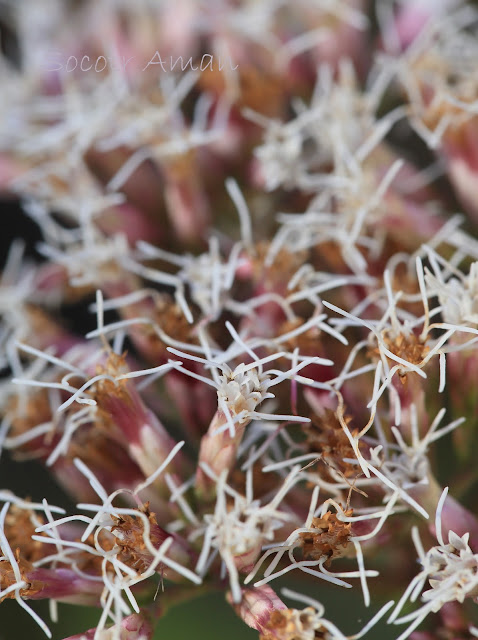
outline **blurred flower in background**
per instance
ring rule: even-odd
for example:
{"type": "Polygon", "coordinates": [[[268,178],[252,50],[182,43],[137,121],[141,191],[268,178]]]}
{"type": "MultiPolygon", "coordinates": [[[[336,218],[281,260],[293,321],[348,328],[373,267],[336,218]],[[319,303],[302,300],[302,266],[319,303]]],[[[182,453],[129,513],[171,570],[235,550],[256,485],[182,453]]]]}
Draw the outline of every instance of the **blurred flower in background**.
{"type": "Polygon", "coordinates": [[[476,490],[478,347],[478,9],[459,0],[381,1],[346,0],[136,1],[1,0],[0,183],[4,229],[0,301],[0,419],[0,602],[13,600],[36,625],[25,632],[16,614],[0,636],[81,640],[145,640],[162,637],[214,638],[214,632],[271,640],[350,640],[376,637],[418,640],[478,638],[478,524],[476,490]],[[190,617],[189,629],[171,624],[175,609],[190,617]],[[243,627],[219,622],[226,606],[243,627]],[[209,608],[194,608],[194,597],[209,594],[209,608]],[[39,467],[54,480],[36,482],[39,467]]]}

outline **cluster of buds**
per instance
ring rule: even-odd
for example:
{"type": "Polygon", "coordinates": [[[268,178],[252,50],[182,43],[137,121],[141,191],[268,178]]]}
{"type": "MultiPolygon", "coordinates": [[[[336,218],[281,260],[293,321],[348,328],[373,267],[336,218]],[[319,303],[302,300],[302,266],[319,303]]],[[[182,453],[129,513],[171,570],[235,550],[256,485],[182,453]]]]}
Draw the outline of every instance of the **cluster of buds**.
{"type": "Polygon", "coordinates": [[[478,601],[478,516],[476,463],[478,398],[478,242],[476,238],[478,166],[478,11],[465,1],[262,0],[161,2],[4,0],[0,22],[16,45],[0,53],[0,76],[4,90],[0,111],[0,188],[37,227],[42,240],[32,247],[21,237],[11,243],[0,280],[0,451],[19,463],[29,458],[46,467],[77,508],[72,510],[16,494],[11,486],[0,490],[0,601],[13,598],[51,638],[50,622],[41,618],[31,601],[48,599],[54,623],[64,602],[98,608],[98,625],[68,640],[151,640],[167,608],[203,588],[226,592],[226,602],[262,640],[359,640],[377,625],[404,640],[478,637],[471,605],[478,601]],[[364,606],[381,605],[358,634],[345,635],[316,598],[318,587],[340,599],[341,589],[357,589],[364,606]],[[304,594],[275,586],[292,575],[303,579],[304,594]],[[71,309],[94,321],[81,331],[71,309]],[[420,600],[411,613],[402,609],[420,600]]]}

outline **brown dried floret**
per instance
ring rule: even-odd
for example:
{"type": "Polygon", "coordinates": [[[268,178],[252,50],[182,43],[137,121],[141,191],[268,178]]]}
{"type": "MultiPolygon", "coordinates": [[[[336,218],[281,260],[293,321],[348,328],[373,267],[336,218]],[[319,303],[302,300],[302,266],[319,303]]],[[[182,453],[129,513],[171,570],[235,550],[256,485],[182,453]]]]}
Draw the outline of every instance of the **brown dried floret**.
{"type": "Polygon", "coordinates": [[[302,610],[288,609],[275,610],[272,612],[269,620],[265,626],[267,632],[260,635],[260,640],[303,640],[305,637],[310,638],[313,631],[315,640],[325,638],[325,629],[318,620],[315,610],[310,606],[302,610]]]}
{"type": "MultiPolygon", "coordinates": [[[[119,399],[123,402],[128,403],[129,395],[127,386],[128,382],[127,378],[118,381],[105,378],[97,381],[91,389],[92,396],[97,403],[98,409],[98,417],[102,416],[101,408],[103,405],[103,399],[106,401],[112,397],[119,399]]],[[[106,360],[105,364],[98,364],[96,367],[96,375],[105,375],[114,378],[129,372],[129,368],[126,362],[126,354],[120,355],[110,351],[106,360]]]]}
{"type": "MultiPolygon", "coordinates": [[[[314,518],[310,528],[318,531],[300,533],[299,537],[305,559],[317,560],[325,556],[328,558],[326,565],[335,558],[343,556],[349,544],[351,533],[351,522],[345,522],[339,519],[336,513],[328,511],[323,516],[314,518]]],[[[353,509],[348,509],[343,512],[344,516],[349,517],[353,514],[353,509]]]]}
{"type": "Polygon", "coordinates": [[[22,560],[28,563],[32,563],[37,561],[51,553],[51,545],[45,544],[41,541],[32,539],[36,528],[44,524],[45,520],[38,514],[28,509],[22,508],[16,505],[12,504],[9,508],[8,512],[5,517],[4,530],[5,535],[12,549],[16,549],[21,554],[22,560]]]}
{"type": "MultiPolygon", "coordinates": [[[[349,439],[342,426],[335,412],[330,409],[324,409],[322,416],[314,414],[311,417],[311,422],[303,425],[303,431],[306,436],[306,443],[309,451],[317,453],[326,462],[326,466],[323,472],[330,476],[327,470],[327,466],[333,468],[347,478],[354,478],[358,475],[357,466],[343,459],[355,459],[356,457],[349,439]]],[[[349,415],[343,416],[347,427],[352,419],[349,415]]],[[[356,430],[351,431],[353,436],[357,434],[356,430]]]]}
{"type": "MultiPolygon", "coordinates": [[[[413,333],[406,335],[401,333],[396,336],[392,336],[385,332],[381,335],[390,352],[404,360],[414,365],[421,365],[430,348],[422,338],[413,333]]],[[[380,354],[380,348],[376,347],[369,350],[369,356],[373,358],[380,354]]],[[[402,383],[406,382],[407,373],[398,371],[402,383]]],[[[397,363],[391,360],[391,364],[394,365],[397,363]]]]}
{"type": "MultiPolygon", "coordinates": [[[[96,375],[102,375],[102,374],[114,377],[127,373],[129,370],[126,360],[126,353],[120,354],[110,351],[104,364],[98,364],[96,367],[96,375]]],[[[100,380],[97,384],[104,383],[114,384],[107,380],[100,380]]]]}
{"type": "MultiPolygon", "coordinates": [[[[32,598],[46,586],[42,580],[31,579],[32,574],[38,576],[40,572],[35,568],[34,564],[52,553],[51,545],[32,539],[36,528],[46,523],[45,519],[35,512],[11,505],[5,518],[4,532],[10,546],[14,551],[21,577],[27,584],[20,592],[21,597],[32,598]]],[[[75,565],[84,572],[98,575],[102,575],[102,556],[92,554],[82,549],[76,552],[74,556],[69,557],[75,561],[75,565]]],[[[7,559],[0,561],[0,591],[18,582],[11,564],[7,559]]],[[[98,538],[102,547],[105,551],[111,550],[115,543],[114,537],[106,531],[101,531],[98,538]]],[[[95,538],[93,533],[84,544],[95,547],[95,538]]],[[[15,597],[15,591],[13,591],[5,597],[15,597]]]]}
{"type": "Polygon", "coordinates": [[[157,523],[156,515],[149,510],[149,503],[145,503],[138,512],[144,514],[149,522],[150,528],[149,532],[145,532],[145,528],[143,520],[140,516],[125,515],[119,516],[112,516],[115,525],[111,528],[111,533],[115,536],[117,545],[122,549],[117,556],[122,562],[141,573],[145,571],[150,565],[152,560],[152,556],[145,543],[145,536],[147,536],[154,548],[159,548],[169,535],[157,523]]]}
{"type": "MultiPolygon", "coordinates": [[[[14,553],[22,581],[26,583],[25,587],[19,589],[19,595],[24,598],[29,598],[40,592],[44,587],[44,583],[40,581],[36,580],[29,581],[28,577],[34,570],[33,564],[21,557],[19,548],[17,548],[14,553]]],[[[4,591],[18,582],[11,563],[5,559],[0,561],[0,591],[4,591]]],[[[16,598],[16,590],[14,590],[0,598],[0,603],[7,598],[16,598]]]]}
{"type": "MultiPolygon", "coordinates": [[[[180,306],[167,294],[160,294],[155,298],[151,308],[147,314],[151,318],[151,322],[155,324],[170,338],[174,341],[192,344],[198,344],[197,338],[193,333],[195,325],[188,322],[180,306]]],[[[167,355],[166,348],[171,345],[163,341],[154,326],[146,324],[138,325],[131,337],[149,360],[156,362],[167,355]]],[[[134,318],[140,315],[145,316],[145,308],[138,305],[131,305],[124,313],[125,319],[134,318]]]]}
{"type": "Polygon", "coordinates": [[[153,319],[166,335],[179,342],[184,342],[190,344],[198,344],[197,336],[193,335],[194,325],[189,323],[186,318],[183,311],[179,305],[173,301],[171,297],[163,294],[157,301],[153,317],[153,319]]]}
{"type": "Polygon", "coordinates": [[[388,347],[393,354],[398,356],[411,363],[417,365],[421,363],[428,352],[429,348],[419,337],[414,334],[407,336],[400,334],[394,340],[385,336],[385,341],[388,347]]]}

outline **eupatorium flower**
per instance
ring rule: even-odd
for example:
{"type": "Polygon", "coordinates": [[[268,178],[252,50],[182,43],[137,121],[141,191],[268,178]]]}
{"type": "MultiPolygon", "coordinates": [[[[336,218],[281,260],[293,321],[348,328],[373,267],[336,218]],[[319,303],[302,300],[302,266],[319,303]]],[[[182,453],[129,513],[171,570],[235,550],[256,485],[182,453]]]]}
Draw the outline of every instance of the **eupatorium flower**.
{"type": "Polygon", "coordinates": [[[0,280],[0,451],[20,464],[28,458],[45,467],[68,497],[65,510],[38,487],[20,497],[13,483],[0,491],[0,601],[12,599],[52,638],[51,624],[36,611],[34,600],[48,600],[52,624],[62,613],[63,601],[99,610],[94,629],[71,629],[69,640],[152,640],[168,608],[205,591],[215,591],[262,640],[357,640],[374,632],[392,638],[401,623],[400,640],[478,636],[472,613],[478,597],[477,435],[478,395],[478,268],[477,213],[478,14],[471,1],[365,2],[357,0],[123,2],[106,0],[65,3],[55,0],[3,2],[1,7],[0,189],[36,227],[40,241],[10,237],[0,280]],[[350,636],[347,620],[329,620],[321,602],[332,596],[349,618],[344,589],[356,594],[357,607],[377,606],[360,632],[350,636]],[[289,580],[303,580],[301,594],[281,586],[289,580]]]}

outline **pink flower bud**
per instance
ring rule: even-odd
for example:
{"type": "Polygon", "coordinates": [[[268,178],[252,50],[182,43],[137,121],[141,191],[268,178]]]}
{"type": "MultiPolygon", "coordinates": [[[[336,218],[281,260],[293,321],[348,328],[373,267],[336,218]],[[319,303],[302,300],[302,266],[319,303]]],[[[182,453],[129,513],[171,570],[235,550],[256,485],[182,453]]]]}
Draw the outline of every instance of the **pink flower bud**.
{"type": "Polygon", "coordinates": [[[228,594],[227,599],[232,605],[236,612],[247,625],[263,634],[268,633],[267,625],[273,612],[280,610],[287,610],[286,606],[273,590],[267,585],[258,588],[242,589],[242,601],[238,604],[233,604],[232,594],[228,594]]]}
{"type": "MultiPolygon", "coordinates": [[[[126,445],[131,457],[138,465],[146,476],[152,475],[167,457],[176,444],[157,417],[147,408],[133,384],[126,377],[115,384],[107,380],[101,380],[97,386],[95,397],[99,411],[104,418],[105,425],[112,429],[113,435],[126,445]]],[[[128,373],[124,358],[111,354],[105,366],[105,372],[128,373]]],[[[184,460],[181,454],[172,461],[170,470],[184,471],[184,460]]],[[[158,486],[163,486],[162,480],[158,486]]]]}
{"type": "MultiPolygon", "coordinates": [[[[201,441],[199,456],[199,462],[207,464],[215,475],[219,475],[225,470],[231,470],[236,458],[238,448],[242,439],[245,428],[250,421],[235,425],[234,435],[230,434],[229,430],[223,430],[219,433],[215,432],[221,427],[227,425],[227,419],[223,411],[218,408],[210,424],[208,431],[203,437],[201,441]]],[[[205,496],[211,495],[215,490],[215,483],[210,476],[206,475],[199,465],[196,474],[197,490],[205,496]]]]}
{"type": "Polygon", "coordinates": [[[149,618],[145,612],[139,614],[135,613],[123,619],[120,624],[100,631],[96,628],[91,629],[81,634],[77,634],[64,639],[65,640],[113,640],[113,638],[118,638],[118,640],[151,640],[153,637],[153,627],[149,618]]]}

